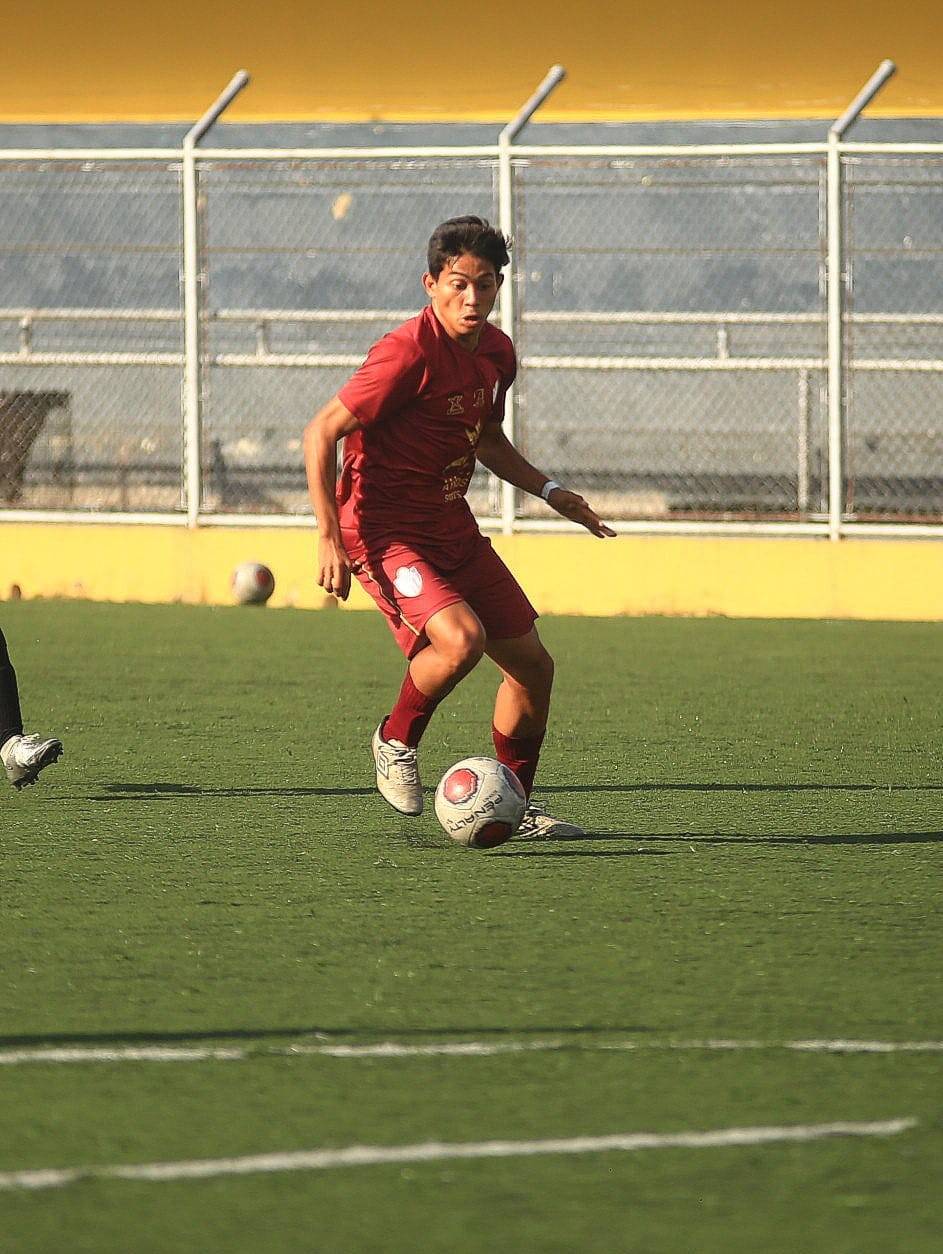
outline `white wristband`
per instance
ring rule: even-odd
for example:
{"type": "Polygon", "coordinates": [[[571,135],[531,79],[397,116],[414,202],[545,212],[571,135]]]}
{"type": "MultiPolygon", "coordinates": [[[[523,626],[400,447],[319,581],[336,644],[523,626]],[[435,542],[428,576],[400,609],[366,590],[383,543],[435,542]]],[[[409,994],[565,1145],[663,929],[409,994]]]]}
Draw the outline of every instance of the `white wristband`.
{"type": "Polygon", "coordinates": [[[556,481],[550,478],[544,485],[540,493],[541,497],[545,502],[549,500],[549,496],[552,491],[561,488],[561,485],[556,481]]]}

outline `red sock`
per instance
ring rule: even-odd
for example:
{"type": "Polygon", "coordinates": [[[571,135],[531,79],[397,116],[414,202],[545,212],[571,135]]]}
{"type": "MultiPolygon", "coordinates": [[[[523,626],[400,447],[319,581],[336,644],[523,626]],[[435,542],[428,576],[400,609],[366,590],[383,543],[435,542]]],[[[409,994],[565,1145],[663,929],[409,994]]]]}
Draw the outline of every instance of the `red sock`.
{"type": "Polygon", "coordinates": [[[381,734],[386,740],[395,739],[412,748],[417,747],[440,700],[426,695],[415,687],[408,669],[397,699],[381,730],[381,734]]]}
{"type": "Polygon", "coordinates": [[[531,794],[545,732],[535,736],[521,737],[508,737],[492,726],[492,735],[497,754],[498,760],[513,771],[520,781],[527,796],[531,794]]]}

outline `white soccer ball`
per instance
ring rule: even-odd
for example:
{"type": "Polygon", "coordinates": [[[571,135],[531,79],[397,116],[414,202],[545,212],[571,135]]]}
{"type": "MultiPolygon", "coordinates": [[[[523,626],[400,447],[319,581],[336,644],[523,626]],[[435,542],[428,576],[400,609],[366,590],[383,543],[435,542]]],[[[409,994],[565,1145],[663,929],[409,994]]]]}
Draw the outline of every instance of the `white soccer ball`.
{"type": "Polygon", "coordinates": [[[524,789],[514,772],[496,760],[485,757],[470,757],[456,763],[446,771],[438,785],[435,796],[435,814],[446,832],[456,843],[475,848],[494,848],[510,839],[520,824],[526,805],[524,789]]]}
{"type": "Polygon", "coordinates": [[[234,598],[239,604],[263,604],[269,600],[275,588],[274,576],[268,566],[255,562],[244,562],[235,568],[231,577],[231,587],[234,598]]]}

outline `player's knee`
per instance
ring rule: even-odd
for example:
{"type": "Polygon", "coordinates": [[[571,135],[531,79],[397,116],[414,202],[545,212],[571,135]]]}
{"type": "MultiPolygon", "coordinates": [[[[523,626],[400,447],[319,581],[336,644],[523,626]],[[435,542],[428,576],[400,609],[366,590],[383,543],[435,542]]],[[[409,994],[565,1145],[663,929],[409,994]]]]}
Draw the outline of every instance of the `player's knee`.
{"type": "Polygon", "coordinates": [[[456,670],[466,672],[475,666],[484,654],[486,638],[482,625],[476,621],[464,621],[454,625],[442,643],[441,651],[444,651],[456,670]]]}

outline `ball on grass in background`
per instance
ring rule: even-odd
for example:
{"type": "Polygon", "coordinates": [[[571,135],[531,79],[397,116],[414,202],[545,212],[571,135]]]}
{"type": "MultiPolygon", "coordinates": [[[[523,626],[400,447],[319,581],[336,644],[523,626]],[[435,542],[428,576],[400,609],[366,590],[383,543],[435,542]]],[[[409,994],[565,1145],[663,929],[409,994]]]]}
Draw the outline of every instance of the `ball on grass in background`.
{"type": "Polygon", "coordinates": [[[435,813],[444,830],[456,843],[475,848],[494,848],[510,839],[520,824],[526,804],[524,789],[515,774],[497,760],[485,757],[470,757],[455,763],[442,777],[435,793],[435,813]]]}
{"type": "Polygon", "coordinates": [[[240,604],[265,604],[271,596],[275,587],[274,577],[270,569],[263,564],[255,562],[244,562],[235,568],[231,577],[231,587],[234,599],[240,604]]]}

